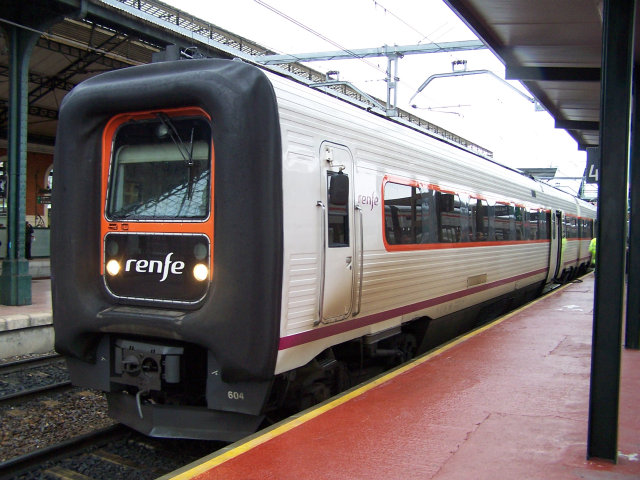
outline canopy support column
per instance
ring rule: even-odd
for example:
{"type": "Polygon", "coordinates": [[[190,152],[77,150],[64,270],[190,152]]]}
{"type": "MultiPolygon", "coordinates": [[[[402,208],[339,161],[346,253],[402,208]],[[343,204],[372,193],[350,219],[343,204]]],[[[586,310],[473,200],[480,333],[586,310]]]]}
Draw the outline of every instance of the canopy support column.
{"type": "Polygon", "coordinates": [[[625,348],[640,350],[640,295],[635,294],[640,291],[640,88],[636,85],[640,78],[640,64],[636,64],[634,70],[634,96],[631,145],[630,178],[630,199],[631,213],[629,229],[629,259],[627,267],[628,276],[625,342],[625,348]]]}
{"type": "Polygon", "coordinates": [[[599,185],[596,275],[589,414],[587,458],[596,457],[617,462],[618,419],[620,380],[621,344],[625,277],[626,225],[628,196],[627,175],[629,156],[630,113],[635,1],[617,0],[605,0],[603,16],[603,46],[601,92],[600,137],[601,159],[599,185]]]}
{"type": "Polygon", "coordinates": [[[2,273],[0,277],[0,303],[7,305],[28,305],[32,303],[31,288],[31,279],[28,262],[25,258],[26,173],[26,148],[28,105],[28,76],[31,53],[40,34],[11,25],[6,27],[9,40],[9,90],[8,113],[8,138],[7,159],[8,167],[7,190],[8,205],[7,226],[7,255],[2,264],[2,273]]]}

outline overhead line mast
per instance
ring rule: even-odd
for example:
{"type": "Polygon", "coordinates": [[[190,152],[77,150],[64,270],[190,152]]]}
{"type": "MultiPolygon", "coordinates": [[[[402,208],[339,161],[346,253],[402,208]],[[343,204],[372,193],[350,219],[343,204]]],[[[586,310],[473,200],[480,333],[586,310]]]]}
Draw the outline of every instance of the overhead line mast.
{"type": "MultiPolygon", "coordinates": [[[[321,61],[351,59],[358,59],[387,56],[388,64],[386,73],[387,93],[387,101],[385,110],[386,116],[398,116],[397,102],[398,60],[406,55],[430,53],[437,53],[485,49],[486,47],[483,43],[477,40],[446,42],[436,44],[432,43],[423,45],[391,46],[384,45],[378,48],[356,49],[345,49],[337,51],[295,54],[255,56],[255,60],[264,65],[278,65],[297,62],[321,61]]],[[[327,86],[329,82],[323,82],[321,86],[327,86]]]]}

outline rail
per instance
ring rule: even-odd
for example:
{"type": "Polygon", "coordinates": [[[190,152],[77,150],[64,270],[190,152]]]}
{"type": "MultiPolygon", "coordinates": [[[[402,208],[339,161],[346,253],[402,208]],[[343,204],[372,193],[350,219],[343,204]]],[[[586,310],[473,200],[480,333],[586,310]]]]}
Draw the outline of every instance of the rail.
{"type": "Polygon", "coordinates": [[[34,470],[49,461],[66,457],[76,453],[87,449],[91,446],[103,443],[107,443],[115,438],[121,437],[131,432],[120,423],[85,434],[70,439],[0,463],[0,480],[13,478],[21,473],[34,470]]]}
{"type": "Polygon", "coordinates": [[[55,379],[36,367],[54,367],[53,373],[58,371],[56,364],[64,363],[63,357],[57,354],[51,354],[8,362],[0,363],[0,372],[3,382],[7,384],[9,388],[3,388],[0,394],[0,405],[12,405],[28,401],[38,397],[70,390],[72,386],[66,374],[52,383],[42,384],[50,379],[55,379]],[[12,384],[17,388],[10,388],[12,384]],[[30,373],[35,371],[35,374],[30,373]]]}
{"type": "Polygon", "coordinates": [[[63,360],[63,357],[57,353],[53,353],[40,356],[27,358],[6,362],[0,363],[0,374],[9,373],[19,370],[25,367],[30,367],[43,365],[57,362],[58,361],[63,360]]]}
{"type": "Polygon", "coordinates": [[[39,396],[50,394],[63,392],[71,390],[73,387],[70,381],[64,381],[49,385],[36,387],[0,396],[0,405],[13,404],[25,402],[39,396]]]}

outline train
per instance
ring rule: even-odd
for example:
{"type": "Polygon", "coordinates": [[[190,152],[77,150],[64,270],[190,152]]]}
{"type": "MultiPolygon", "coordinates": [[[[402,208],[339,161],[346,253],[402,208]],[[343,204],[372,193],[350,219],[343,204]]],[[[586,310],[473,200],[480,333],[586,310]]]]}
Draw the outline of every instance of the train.
{"type": "Polygon", "coordinates": [[[76,86],[62,101],[54,158],[55,184],[52,195],[52,303],[56,350],[66,357],[72,383],[105,392],[110,416],[149,436],[236,441],[263,426],[275,409],[307,408],[358,382],[364,372],[399,364],[434,347],[441,338],[454,336],[496,312],[539,295],[546,285],[571,279],[589,268],[596,208],[590,204],[425,131],[319,91],[288,76],[241,61],[222,59],[202,59],[154,63],[100,74],[76,86]]]}

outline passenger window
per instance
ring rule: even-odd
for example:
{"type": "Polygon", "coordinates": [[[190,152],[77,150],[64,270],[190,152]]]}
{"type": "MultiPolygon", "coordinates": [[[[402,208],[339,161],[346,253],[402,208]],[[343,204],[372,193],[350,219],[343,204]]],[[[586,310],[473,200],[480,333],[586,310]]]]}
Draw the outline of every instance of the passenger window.
{"type": "Polygon", "coordinates": [[[500,241],[513,240],[514,236],[514,224],[515,216],[514,207],[507,203],[497,202],[494,207],[494,212],[495,240],[500,241]]]}
{"type": "Polygon", "coordinates": [[[470,216],[473,227],[473,241],[484,241],[488,240],[489,234],[489,210],[487,201],[482,199],[470,198],[469,205],[470,216]]]}
{"type": "Polygon", "coordinates": [[[424,190],[420,189],[419,196],[420,200],[418,204],[419,208],[419,216],[420,220],[419,224],[420,228],[419,233],[417,236],[417,243],[426,244],[438,242],[438,229],[436,211],[436,192],[430,189],[424,190]]]}
{"type": "Polygon", "coordinates": [[[475,236],[474,229],[475,225],[472,218],[472,214],[471,207],[468,200],[468,197],[464,196],[457,195],[455,196],[459,198],[460,210],[461,235],[460,242],[469,242],[473,241],[475,236]]]}
{"type": "Polygon", "coordinates": [[[578,238],[578,233],[577,218],[575,217],[571,217],[569,235],[568,233],[568,238],[570,238],[574,239],[578,238]]]}
{"type": "MultiPolygon", "coordinates": [[[[539,234],[538,239],[550,239],[550,234],[551,216],[551,212],[549,211],[540,210],[538,216],[538,222],[539,234]]],[[[554,236],[555,239],[555,233],[554,236]]]]}
{"type": "Polygon", "coordinates": [[[412,244],[419,243],[422,239],[422,226],[426,219],[429,213],[428,204],[426,206],[422,196],[420,188],[416,186],[406,185],[388,182],[385,186],[384,192],[385,212],[385,231],[386,239],[389,244],[412,244]]]}
{"type": "Polygon", "coordinates": [[[461,235],[460,208],[460,201],[458,195],[452,193],[440,192],[436,192],[436,200],[439,223],[439,241],[442,243],[456,243],[460,241],[461,235]]]}
{"type": "Polygon", "coordinates": [[[435,191],[428,189],[424,189],[419,186],[387,182],[384,188],[385,236],[387,243],[391,245],[412,244],[426,244],[438,242],[438,227],[436,211],[436,202],[435,191]]]}
{"type": "Polygon", "coordinates": [[[570,239],[575,238],[574,233],[575,221],[575,217],[572,217],[568,215],[566,216],[565,217],[564,223],[565,229],[565,238],[570,239]]]}
{"type": "Polygon", "coordinates": [[[531,210],[528,214],[529,218],[528,225],[528,240],[536,240],[540,239],[539,219],[544,216],[544,212],[537,210],[531,210]]]}
{"type": "Polygon", "coordinates": [[[516,235],[515,240],[522,240],[526,239],[525,230],[525,209],[520,206],[515,206],[515,231],[516,235]]]}
{"type": "Polygon", "coordinates": [[[584,239],[588,239],[592,238],[593,234],[593,219],[583,218],[578,220],[580,228],[579,237],[584,239]]]}
{"type": "Polygon", "coordinates": [[[587,238],[593,238],[594,234],[594,223],[593,219],[587,219],[588,223],[587,238]]]}

